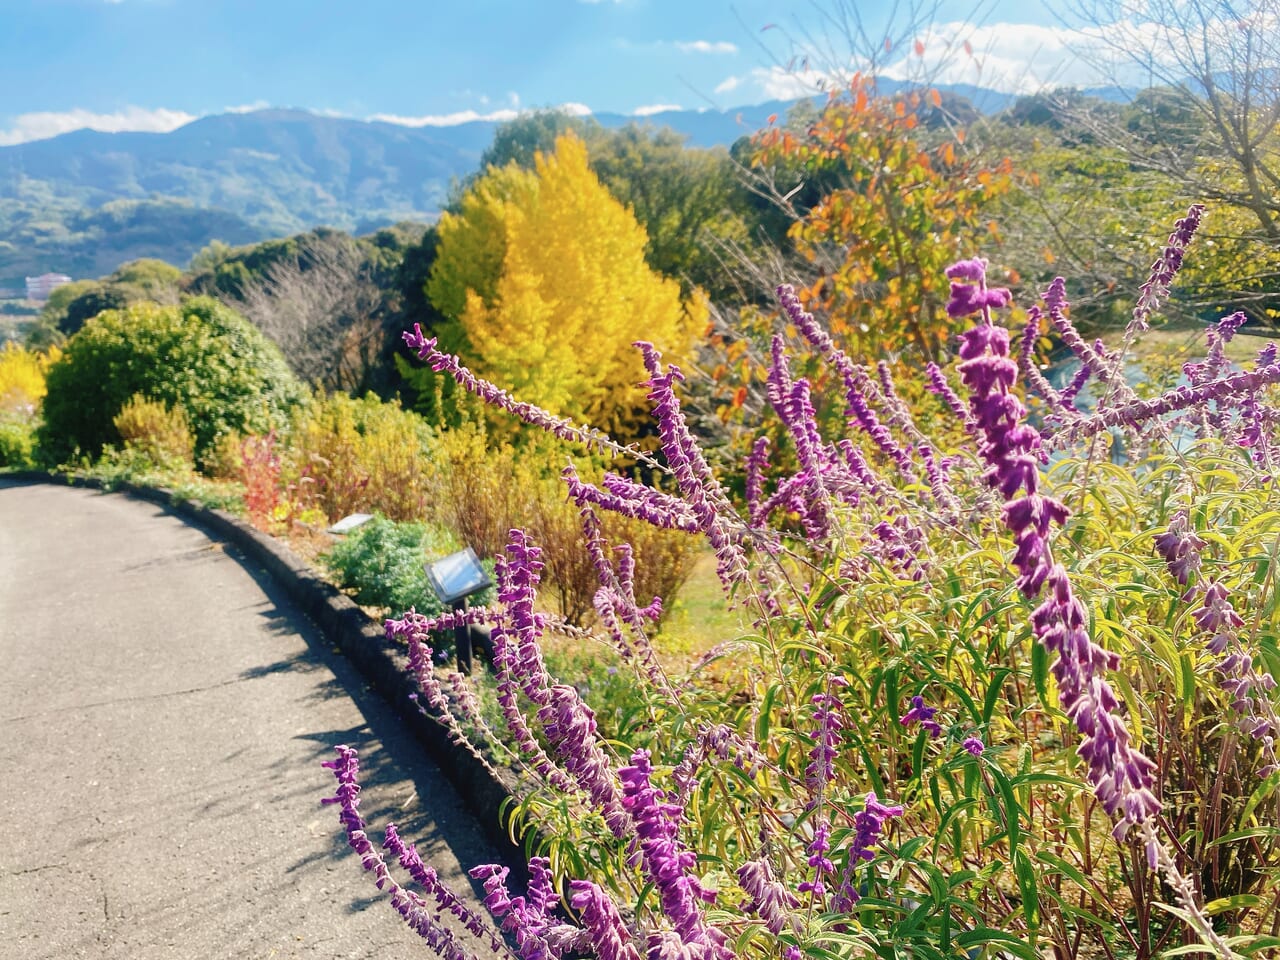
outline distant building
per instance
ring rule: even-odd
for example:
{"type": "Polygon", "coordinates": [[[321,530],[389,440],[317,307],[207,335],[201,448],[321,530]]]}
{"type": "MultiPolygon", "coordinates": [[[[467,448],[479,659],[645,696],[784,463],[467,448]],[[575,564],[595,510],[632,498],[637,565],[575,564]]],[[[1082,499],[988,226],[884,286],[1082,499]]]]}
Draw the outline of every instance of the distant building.
{"type": "Polygon", "coordinates": [[[53,290],[61,286],[72,282],[72,278],[66,275],[53,273],[48,273],[35,277],[25,277],[27,299],[37,301],[46,301],[53,290]]]}

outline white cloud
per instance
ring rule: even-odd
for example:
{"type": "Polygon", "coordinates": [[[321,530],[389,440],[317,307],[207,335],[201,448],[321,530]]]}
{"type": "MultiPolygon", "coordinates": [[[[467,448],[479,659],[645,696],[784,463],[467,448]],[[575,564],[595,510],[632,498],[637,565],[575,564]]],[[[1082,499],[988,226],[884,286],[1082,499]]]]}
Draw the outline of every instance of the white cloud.
{"type": "MultiPolygon", "coordinates": [[[[471,109],[440,115],[409,116],[393,114],[375,114],[365,118],[370,121],[390,123],[411,127],[438,126],[451,126],[476,121],[505,122],[519,117],[519,111],[514,108],[502,108],[484,114],[471,109]]],[[[582,103],[566,103],[553,108],[570,116],[586,116],[591,114],[591,109],[582,103]]]]}
{"type": "Polygon", "coordinates": [[[1089,87],[1113,82],[1140,85],[1148,78],[1134,69],[1128,52],[1149,51],[1156,61],[1169,62],[1171,46],[1160,35],[1164,28],[1152,23],[1119,22],[1074,29],[1027,24],[999,23],[978,26],[957,22],[935,24],[920,39],[924,52],[910,54],[881,69],[882,75],[896,79],[918,79],[933,83],[970,83],[1007,93],[1028,94],[1053,86],[1089,87]]]}
{"type": "Polygon", "coordinates": [[[686,42],[675,42],[675,46],[680,52],[687,53],[733,54],[738,52],[738,48],[735,44],[725,41],[714,41],[697,40],[686,42]]]}
{"type": "Polygon", "coordinates": [[[195,120],[196,116],[183,111],[160,108],[155,109],[130,106],[113,113],[96,113],[82,108],[63,112],[35,112],[18,115],[9,129],[0,130],[0,145],[10,145],[49,138],[80,129],[90,129],[106,132],[168,132],[195,120]]]}
{"type": "Polygon", "coordinates": [[[719,94],[729,93],[741,85],[742,79],[737,76],[729,76],[714,88],[714,93],[719,94]]]}
{"type": "Polygon", "coordinates": [[[410,127],[437,126],[450,126],[477,121],[507,121],[515,118],[519,113],[514,109],[500,109],[483,115],[475,110],[467,110],[439,115],[427,115],[415,117],[391,114],[375,114],[367,118],[370,121],[390,123],[410,127]]]}
{"type": "Polygon", "coordinates": [[[638,107],[632,112],[634,116],[641,117],[648,117],[662,112],[682,110],[682,106],[675,104],[652,104],[638,107]]]}
{"type": "Polygon", "coordinates": [[[808,68],[801,70],[790,70],[778,65],[753,68],[750,78],[767,100],[791,100],[813,95],[830,89],[834,85],[839,85],[841,81],[831,73],[808,68]]]}
{"type": "Polygon", "coordinates": [[[225,107],[222,112],[234,114],[240,114],[253,112],[270,108],[270,103],[264,100],[260,100],[245,104],[225,107]]]}

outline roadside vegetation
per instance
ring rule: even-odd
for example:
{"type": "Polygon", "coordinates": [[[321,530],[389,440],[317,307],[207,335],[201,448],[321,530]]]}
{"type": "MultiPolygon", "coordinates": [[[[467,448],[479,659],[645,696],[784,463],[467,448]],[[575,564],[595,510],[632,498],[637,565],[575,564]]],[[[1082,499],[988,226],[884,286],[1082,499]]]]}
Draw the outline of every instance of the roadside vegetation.
{"type": "MultiPolygon", "coordinates": [[[[459,739],[518,778],[510,830],[535,842],[528,891],[510,890],[499,866],[476,872],[521,957],[993,957],[1269,956],[1280,948],[1280,774],[1276,753],[1277,602],[1280,248],[1264,183],[1280,182],[1280,91],[1261,69],[1236,88],[1166,84],[1122,107],[1062,91],[1027,97],[992,119],[928,88],[886,98],[863,76],[725,150],[697,150],[648,127],[609,131],[561,114],[529,114],[507,124],[439,222],[356,237],[328,229],[245,247],[211,244],[182,271],[148,260],[55,292],[25,345],[0,350],[0,468],[44,468],[169,486],[292,540],[404,641],[425,698],[459,739]],[[478,693],[430,645],[456,622],[428,591],[421,564],[465,546],[492,562],[497,599],[473,617],[494,627],[495,660],[478,693]],[[339,542],[322,531],[356,511],[376,518],[339,542]],[[1255,124],[1247,152],[1237,148],[1232,110],[1255,124]]],[[[385,889],[396,861],[425,892],[391,886],[392,904],[444,957],[472,956],[438,927],[430,900],[461,911],[389,829],[384,863],[356,810],[357,758],[340,747],[335,798],[351,842],[385,889]]]]}

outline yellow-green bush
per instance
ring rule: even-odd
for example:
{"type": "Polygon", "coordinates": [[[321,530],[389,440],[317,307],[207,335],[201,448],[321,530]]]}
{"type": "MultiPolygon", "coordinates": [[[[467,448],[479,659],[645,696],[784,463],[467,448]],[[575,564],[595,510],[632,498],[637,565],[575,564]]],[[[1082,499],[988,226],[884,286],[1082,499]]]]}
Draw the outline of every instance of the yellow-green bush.
{"type": "Polygon", "coordinates": [[[371,394],[357,400],[345,395],[319,393],[297,411],[284,448],[282,478],[291,488],[290,500],[320,510],[332,521],[354,512],[377,512],[397,521],[421,520],[429,514],[429,429],[420,417],[394,403],[384,403],[371,394]]]}
{"type": "MultiPolygon", "coordinates": [[[[518,448],[507,442],[495,442],[482,426],[472,421],[456,429],[440,432],[432,442],[433,477],[432,500],[435,520],[484,557],[502,556],[512,527],[526,528],[543,550],[544,578],[561,614],[572,623],[584,623],[593,616],[593,598],[600,585],[596,569],[584,546],[583,529],[577,509],[566,500],[564,485],[556,470],[565,452],[538,442],[518,448]]],[[[697,540],[684,533],[660,529],[610,513],[600,517],[603,535],[610,547],[630,543],[636,559],[636,596],[645,604],[658,595],[669,601],[691,573],[697,550],[697,540]]],[[[588,468],[578,467],[585,476],[588,468]]]]}
{"type": "Polygon", "coordinates": [[[113,424],[124,444],[125,449],[141,454],[157,466],[193,468],[195,442],[184,410],[180,405],[169,406],[162,402],[148,399],[141,394],[135,394],[113,419],[113,424]]]}

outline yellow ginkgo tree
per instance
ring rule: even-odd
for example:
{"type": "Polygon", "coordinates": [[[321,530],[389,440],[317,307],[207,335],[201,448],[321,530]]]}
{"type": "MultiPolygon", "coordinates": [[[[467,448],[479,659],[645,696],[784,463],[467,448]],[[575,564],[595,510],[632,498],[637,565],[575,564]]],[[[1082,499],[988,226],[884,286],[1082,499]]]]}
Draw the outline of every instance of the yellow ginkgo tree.
{"type": "Polygon", "coordinates": [[[634,439],[645,417],[645,371],[634,340],[653,341],[674,363],[688,359],[695,336],[706,327],[706,309],[700,298],[682,299],[679,283],[653,272],[645,263],[646,234],[629,209],[613,198],[589,168],[587,149],[581,140],[570,134],[559,137],[553,154],[539,154],[531,173],[511,167],[491,169],[464,197],[458,214],[445,214],[439,225],[439,250],[426,291],[434,304],[451,322],[441,333],[442,344],[457,351],[471,368],[528,401],[611,432],[620,439],[634,439]]]}

